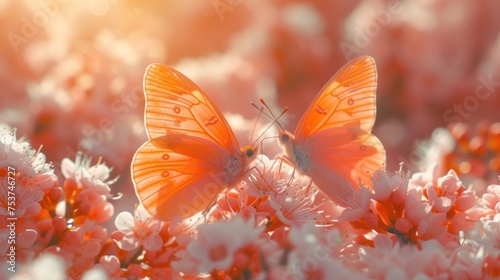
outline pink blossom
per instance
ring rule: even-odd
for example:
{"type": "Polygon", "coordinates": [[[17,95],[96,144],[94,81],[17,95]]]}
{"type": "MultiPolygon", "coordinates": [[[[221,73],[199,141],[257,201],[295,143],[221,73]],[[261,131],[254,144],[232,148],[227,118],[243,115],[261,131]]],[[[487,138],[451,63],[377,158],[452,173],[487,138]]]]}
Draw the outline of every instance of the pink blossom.
{"type": "Polygon", "coordinates": [[[405,210],[406,215],[407,214],[408,218],[413,224],[417,224],[429,217],[431,214],[432,206],[426,202],[422,200],[422,189],[411,189],[408,193],[405,210]]]}
{"type": "Polygon", "coordinates": [[[361,274],[356,274],[346,266],[340,264],[340,260],[341,250],[342,246],[340,242],[341,238],[340,232],[334,228],[327,231],[315,227],[313,223],[309,223],[299,227],[294,227],[289,231],[290,252],[288,253],[286,265],[288,270],[285,274],[289,277],[293,277],[301,279],[323,279],[331,276],[334,269],[337,271],[334,275],[338,275],[339,279],[365,279],[361,274]]]}
{"type": "MultiPolygon", "coordinates": [[[[99,194],[93,189],[83,189],[78,195],[75,199],[73,206],[74,215],[75,219],[83,218],[92,220],[96,222],[103,222],[108,220],[112,216],[114,212],[114,208],[112,204],[108,201],[105,195],[99,194]]],[[[80,221],[76,221],[76,223],[81,223],[80,221]]]]}
{"type": "Polygon", "coordinates": [[[27,229],[17,235],[16,238],[17,260],[21,262],[25,262],[32,259],[35,255],[35,251],[33,247],[34,244],[37,239],[38,234],[35,230],[31,229],[27,229]]]}
{"type": "Polygon", "coordinates": [[[115,256],[106,255],[101,257],[100,256],[99,263],[101,268],[105,271],[105,275],[117,280],[125,279],[127,278],[121,277],[124,274],[122,270],[121,271],[120,260],[115,256]]]}
{"type": "Polygon", "coordinates": [[[400,170],[391,176],[388,173],[381,170],[376,170],[372,177],[373,189],[373,193],[372,197],[377,200],[383,201],[387,200],[393,191],[406,193],[409,179],[410,178],[409,173],[405,174],[402,173],[402,170],[400,170]]]}
{"type": "Polygon", "coordinates": [[[428,166],[426,171],[424,172],[417,172],[412,175],[409,181],[409,187],[412,188],[416,186],[424,186],[428,183],[436,183],[437,178],[439,177],[439,173],[440,171],[438,168],[437,164],[433,163],[428,166]]]}
{"type": "Polygon", "coordinates": [[[355,265],[360,269],[364,269],[370,278],[399,279],[412,279],[419,278],[446,279],[449,277],[450,261],[447,259],[445,250],[439,243],[432,241],[424,242],[421,249],[413,245],[403,245],[399,243],[394,244],[386,235],[378,235],[375,239],[373,248],[364,246],[359,249],[359,254],[360,262],[355,265]]]}
{"type": "Polygon", "coordinates": [[[33,149],[29,143],[16,138],[15,128],[9,131],[9,127],[0,123],[0,167],[0,207],[0,215],[5,216],[14,216],[18,217],[35,215],[39,213],[41,209],[40,202],[44,196],[44,191],[48,190],[56,185],[57,179],[51,164],[46,163],[45,155],[33,149]],[[15,207],[8,207],[14,205],[11,203],[15,203],[15,207]],[[15,211],[9,211],[9,209],[15,209],[15,211]],[[9,199],[15,198],[14,202],[9,199]],[[16,194],[13,197],[12,193],[16,194]]]}
{"type": "Polygon", "coordinates": [[[276,210],[275,215],[284,225],[294,225],[296,226],[311,221],[321,222],[324,218],[317,212],[317,205],[315,205],[315,192],[307,192],[308,185],[304,185],[300,186],[297,181],[297,184],[292,184],[279,193],[269,195],[269,202],[271,207],[276,210]]]}
{"type": "Polygon", "coordinates": [[[83,228],[78,228],[75,230],[70,230],[66,231],[56,246],[51,246],[45,249],[43,253],[49,253],[56,254],[64,260],[68,268],[67,273],[71,278],[82,274],[93,266],[95,262],[95,258],[100,252],[102,245],[99,240],[92,238],[85,238],[86,233],[85,233],[83,228]]]}
{"type": "Polygon", "coordinates": [[[483,224],[483,228],[485,237],[485,240],[489,242],[492,246],[498,249],[500,249],[500,219],[496,219],[492,221],[487,221],[483,224]]]}
{"type": "Polygon", "coordinates": [[[282,225],[298,225],[313,221],[320,223],[324,223],[327,219],[321,213],[320,207],[325,203],[318,201],[317,197],[318,191],[312,187],[311,179],[305,176],[301,176],[295,172],[294,168],[290,166],[285,162],[280,159],[271,162],[264,154],[254,161],[252,167],[247,185],[239,191],[239,198],[247,196],[244,200],[247,205],[241,212],[245,211],[250,212],[254,209],[258,210],[253,215],[258,218],[264,215],[269,219],[269,223],[273,225],[267,230],[272,230],[282,225]]]}
{"type": "Polygon", "coordinates": [[[483,272],[483,268],[485,264],[485,248],[484,248],[476,244],[472,243],[464,246],[460,246],[453,250],[450,256],[450,260],[452,263],[450,270],[450,274],[451,278],[456,278],[465,277],[468,279],[484,279],[485,276],[483,272]]]}
{"type": "Polygon", "coordinates": [[[38,214],[42,208],[39,203],[43,198],[44,192],[38,188],[33,187],[28,181],[21,176],[16,176],[15,197],[15,211],[9,211],[12,207],[9,208],[8,198],[13,196],[8,194],[11,186],[8,182],[8,177],[3,175],[0,179],[0,215],[5,216],[15,216],[19,217],[26,216],[32,216],[38,214]]]}
{"type": "Polygon", "coordinates": [[[435,211],[442,212],[447,212],[452,206],[455,201],[456,197],[454,196],[446,196],[438,197],[436,191],[431,184],[430,184],[426,186],[426,188],[427,194],[429,198],[429,201],[435,211]]]}
{"type": "Polygon", "coordinates": [[[90,167],[91,158],[84,156],[78,152],[74,163],[65,157],[62,163],[62,173],[66,178],[64,182],[65,200],[60,200],[55,208],[55,212],[60,216],[72,215],[74,224],[79,225],[83,224],[87,221],[100,223],[108,220],[114,215],[114,206],[109,200],[111,197],[109,184],[113,184],[115,180],[104,181],[109,177],[110,168],[103,164],[99,163],[90,167]]]}
{"type": "Polygon", "coordinates": [[[370,197],[372,194],[368,188],[362,186],[353,192],[353,200],[349,203],[349,207],[343,210],[342,214],[338,218],[338,220],[343,221],[355,221],[360,219],[369,214],[370,201],[370,197]]]}
{"type": "MultiPolygon", "coordinates": [[[[388,234],[392,238],[406,244],[420,244],[426,240],[437,240],[443,244],[458,244],[458,233],[462,231],[469,231],[474,227],[477,217],[472,210],[475,204],[476,197],[462,186],[455,173],[451,170],[446,176],[434,178],[435,173],[425,173],[417,174],[411,181],[400,172],[393,176],[384,175],[381,170],[374,179],[374,194],[361,188],[354,193],[354,199],[351,207],[346,208],[338,220],[350,221],[353,227],[360,230],[365,235],[359,236],[358,243],[369,245],[374,236],[374,232],[388,234]]],[[[428,172],[434,172],[433,168],[428,172]]]]}
{"type": "Polygon", "coordinates": [[[486,217],[488,219],[492,219],[497,216],[499,216],[500,210],[500,185],[491,185],[487,187],[487,193],[483,194],[482,199],[483,204],[486,208],[483,213],[482,215],[486,217]]]}
{"type": "Polygon", "coordinates": [[[80,188],[91,188],[99,194],[105,195],[109,195],[111,188],[110,190],[109,184],[115,183],[116,179],[112,180],[108,180],[111,170],[108,166],[99,162],[96,165],[90,166],[92,158],[84,156],[83,159],[81,153],[76,155],[75,163],[65,157],[61,164],[61,169],[65,178],[74,180],[80,188]]]}
{"type": "Polygon", "coordinates": [[[191,238],[195,235],[196,229],[204,221],[203,216],[201,213],[198,214],[187,219],[183,219],[179,216],[175,216],[170,223],[168,228],[168,232],[172,235],[176,242],[183,245],[187,244],[191,238]]]}
{"type": "Polygon", "coordinates": [[[225,192],[223,196],[219,199],[217,203],[217,207],[210,213],[211,217],[218,220],[224,217],[234,216],[240,214],[248,217],[257,215],[256,210],[265,199],[256,199],[248,194],[248,185],[242,184],[236,188],[225,192]]]}
{"type": "MultiPolygon", "coordinates": [[[[247,191],[250,196],[259,198],[270,193],[278,193],[283,191],[287,186],[287,182],[292,182],[293,175],[293,167],[280,160],[271,161],[266,155],[261,155],[252,162],[248,180],[246,180],[248,187],[247,191]]],[[[299,184],[301,183],[297,182],[295,183],[299,184]]]]}
{"type": "Polygon", "coordinates": [[[227,222],[220,222],[212,224],[203,224],[198,227],[198,231],[197,238],[192,240],[187,246],[186,251],[180,254],[180,260],[172,263],[172,267],[179,270],[186,269],[182,263],[194,261],[197,273],[208,273],[214,270],[228,270],[237,260],[237,251],[250,244],[260,235],[263,229],[254,227],[254,220],[244,221],[241,217],[237,217],[227,222]]]}
{"type": "Polygon", "coordinates": [[[134,216],[128,212],[122,212],[118,214],[115,220],[115,225],[119,231],[112,232],[112,237],[115,242],[121,249],[129,251],[138,248],[141,244],[145,250],[154,251],[159,249],[162,245],[163,241],[159,235],[160,230],[163,226],[163,222],[158,221],[148,213],[142,205],[139,205],[134,212],[134,216]]]}
{"type": "Polygon", "coordinates": [[[34,186],[41,190],[45,190],[53,186],[56,180],[54,173],[53,166],[46,162],[45,155],[40,152],[33,149],[29,143],[16,137],[16,129],[10,129],[10,127],[0,122],[0,166],[6,167],[9,166],[13,168],[23,176],[17,179],[19,180],[27,180],[23,183],[34,186]]]}

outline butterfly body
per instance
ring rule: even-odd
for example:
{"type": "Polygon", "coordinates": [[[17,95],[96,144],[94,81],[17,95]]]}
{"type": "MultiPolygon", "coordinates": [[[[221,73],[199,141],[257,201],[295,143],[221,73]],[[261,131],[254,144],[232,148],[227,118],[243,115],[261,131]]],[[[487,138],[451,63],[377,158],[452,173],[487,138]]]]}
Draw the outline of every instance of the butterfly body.
{"type": "Polygon", "coordinates": [[[294,135],[289,132],[285,130],[281,129],[278,133],[279,133],[279,143],[284,151],[285,155],[292,160],[294,164],[301,174],[310,175],[310,168],[311,164],[310,159],[310,147],[305,143],[300,146],[296,143],[294,135]]]}
{"type": "Polygon", "coordinates": [[[323,88],[313,101],[300,121],[294,134],[282,129],[278,133],[279,142],[286,156],[295,166],[300,174],[310,176],[321,192],[341,206],[348,206],[352,197],[353,190],[359,187],[359,181],[366,184],[370,182],[371,176],[376,169],[382,168],[385,161],[385,150],[377,137],[371,134],[376,112],[375,100],[376,80],[376,69],[372,57],[361,57],[350,62],[337,72],[323,88]]]}
{"type": "Polygon", "coordinates": [[[152,64],[146,71],[144,82],[146,101],[145,124],[149,139],[135,154],[132,165],[132,176],[137,195],[144,206],[154,216],[162,220],[170,220],[176,215],[186,218],[206,209],[221,191],[238,183],[247,172],[249,164],[256,155],[257,147],[247,146],[240,148],[235,136],[222,114],[195,83],[175,69],[159,64],[152,64]]]}

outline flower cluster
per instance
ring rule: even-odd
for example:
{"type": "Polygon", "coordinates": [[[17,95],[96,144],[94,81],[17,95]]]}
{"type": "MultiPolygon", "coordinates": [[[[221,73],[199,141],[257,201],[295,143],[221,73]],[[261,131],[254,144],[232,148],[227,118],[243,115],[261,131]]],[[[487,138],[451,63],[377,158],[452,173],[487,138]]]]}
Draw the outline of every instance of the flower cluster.
{"type": "MultiPolygon", "coordinates": [[[[342,279],[405,278],[456,278],[465,275],[471,279],[497,277],[500,266],[500,185],[490,185],[482,198],[477,197],[472,188],[464,186],[454,169],[442,174],[434,163],[427,171],[411,175],[402,168],[393,174],[378,169],[372,176],[372,184],[357,188],[348,208],[339,208],[324,198],[313,185],[310,178],[297,174],[296,170],[280,158],[272,160],[262,154],[255,160],[247,176],[238,186],[219,195],[215,203],[210,209],[184,220],[178,217],[171,221],[159,221],[148,213],[140,203],[132,213],[125,211],[118,213],[114,219],[114,226],[108,223],[114,215],[113,203],[122,195],[113,193],[112,186],[117,181],[109,178],[113,169],[98,160],[94,165],[89,157],[78,154],[74,160],[62,160],[62,178],[57,177],[41,152],[33,150],[28,142],[16,138],[15,131],[3,125],[0,137],[2,164],[16,169],[16,209],[15,248],[17,267],[13,279],[35,275],[45,266],[53,268],[55,277],[65,275],[75,279],[128,279],[132,278],[171,279],[180,277],[222,279],[319,279],[335,275],[342,279]]],[[[1,199],[3,224],[9,216],[7,193],[3,192],[1,199]]],[[[1,233],[3,256],[7,256],[9,229],[3,229],[1,233]]],[[[4,167],[1,174],[2,186],[7,185],[7,173],[4,167]]]]}
{"type": "Polygon", "coordinates": [[[422,241],[435,240],[446,246],[450,241],[458,244],[459,240],[458,232],[474,229],[474,218],[468,213],[476,203],[477,199],[472,191],[467,191],[453,170],[444,176],[440,177],[434,172],[435,164],[427,172],[414,174],[411,180],[400,171],[391,176],[382,171],[376,171],[373,177],[373,194],[367,188],[362,188],[356,192],[355,197],[357,202],[354,207],[346,209],[338,219],[350,221],[355,228],[364,230],[365,235],[375,232],[390,235],[394,240],[404,244],[421,244],[422,241]]]}
{"type": "Polygon", "coordinates": [[[11,266],[13,270],[29,274],[29,271],[23,272],[23,267],[33,261],[42,261],[41,256],[49,255],[44,260],[55,265],[63,275],[79,278],[88,270],[94,267],[97,259],[107,252],[108,233],[106,227],[100,225],[112,217],[114,210],[113,205],[108,201],[111,197],[109,185],[113,181],[106,181],[111,170],[105,165],[100,163],[90,167],[91,159],[78,155],[75,162],[65,158],[62,163],[64,179],[60,180],[55,174],[51,164],[46,163],[45,156],[39,151],[35,151],[28,142],[17,139],[14,128],[13,130],[3,124],[0,132],[1,178],[2,191],[0,199],[2,220],[1,248],[3,261],[13,261],[11,266]],[[15,170],[15,180],[11,190],[8,186],[10,170],[15,170]],[[8,252],[15,252],[15,258],[8,257],[8,252]],[[15,201],[11,203],[13,196],[15,201]],[[58,258],[49,257],[54,255],[58,258]]]}

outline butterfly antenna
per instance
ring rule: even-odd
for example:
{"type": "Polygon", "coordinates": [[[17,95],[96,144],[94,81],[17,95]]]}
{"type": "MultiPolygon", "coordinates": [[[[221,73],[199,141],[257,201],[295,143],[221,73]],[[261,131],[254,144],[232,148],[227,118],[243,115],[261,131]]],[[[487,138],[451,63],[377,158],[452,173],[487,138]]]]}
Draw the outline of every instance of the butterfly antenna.
{"type": "Polygon", "coordinates": [[[261,98],[260,101],[263,105],[268,111],[270,115],[265,114],[272,119],[273,119],[273,123],[271,124],[277,123],[280,128],[283,129],[283,128],[279,122],[278,120],[288,111],[288,107],[285,107],[281,113],[281,114],[276,117],[273,113],[272,111],[265,101],[261,98]]]}
{"type": "Polygon", "coordinates": [[[264,106],[259,107],[253,102],[251,102],[251,105],[256,108],[256,109],[260,111],[260,113],[264,114],[266,116],[271,119],[273,119],[273,117],[267,113],[265,112],[264,112],[263,108],[264,110],[264,106]]]}
{"type": "MultiPolygon", "coordinates": [[[[281,113],[276,117],[272,112],[270,108],[265,102],[263,99],[260,99],[260,102],[264,105],[259,108],[257,105],[252,102],[251,104],[260,111],[261,114],[263,114],[273,120],[273,121],[255,140],[253,144],[254,145],[258,140],[262,138],[262,137],[274,124],[278,124],[278,125],[282,130],[283,128],[279,122],[279,118],[280,118],[288,111],[288,107],[285,107],[281,113]],[[262,109],[266,108],[269,113],[267,113],[262,109]]],[[[261,145],[262,147],[262,142],[261,145]]]]}
{"type": "Polygon", "coordinates": [[[250,139],[253,139],[254,134],[256,130],[258,121],[259,121],[260,117],[263,113],[266,114],[263,111],[264,107],[262,105],[261,108],[259,108],[252,102],[251,101],[251,105],[258,109],[259,111],[259,113],[257,117],[255,123],[254,121],[254,126],[252,130],[251,137],[250,135],[250,139]]]}

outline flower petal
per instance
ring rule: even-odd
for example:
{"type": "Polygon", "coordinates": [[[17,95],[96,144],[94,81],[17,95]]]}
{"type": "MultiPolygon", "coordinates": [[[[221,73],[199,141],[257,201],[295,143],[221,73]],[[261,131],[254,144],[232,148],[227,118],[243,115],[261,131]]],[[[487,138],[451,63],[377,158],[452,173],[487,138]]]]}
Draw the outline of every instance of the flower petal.
{"type": "Polygon", "coordinates": [[[130,212],[125,211],[118,214],[115,220],[115,225],[118,230],[126,234],[129,234],[133,233],[133,230],[135,222],[134,218],[130,212]]]}

